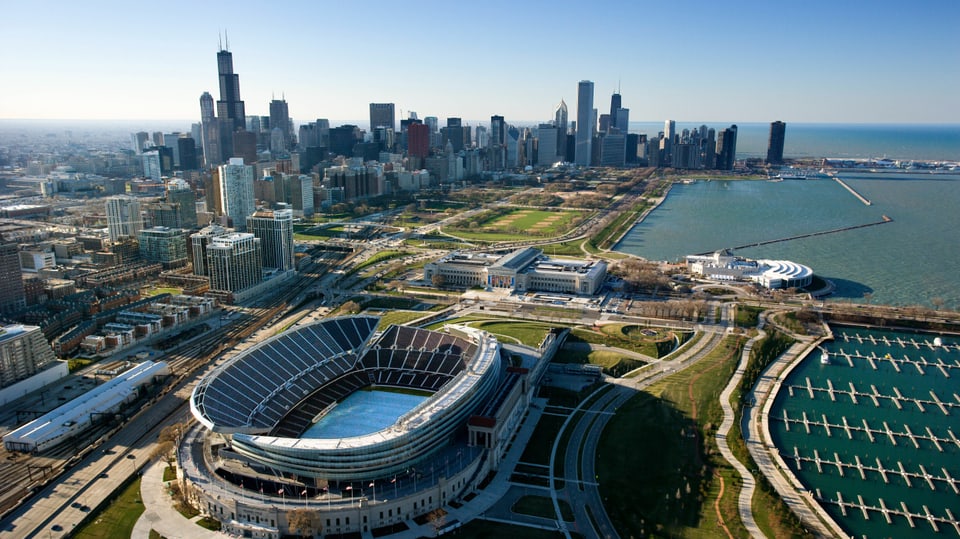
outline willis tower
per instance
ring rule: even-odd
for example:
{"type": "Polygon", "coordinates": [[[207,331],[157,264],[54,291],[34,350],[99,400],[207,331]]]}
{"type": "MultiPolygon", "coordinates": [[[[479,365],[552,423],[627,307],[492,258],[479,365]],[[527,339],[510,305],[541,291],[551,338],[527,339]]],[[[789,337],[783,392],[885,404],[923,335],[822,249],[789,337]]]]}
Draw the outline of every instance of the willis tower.
{"type": "Polygon", "coordinates": [[[220,98],[217,102],[217,114],[220,133],[220,145],[222,162],[227,162],[229,158],[235,156],[233,140],[233,132],[240,130],[245,130],[245,117],[244,102],[240,99],[239,78],[233,69],[232,53],[227,50],[229,46],[228,41],[226,46],[217,53],[219,80],[220,98]]]}

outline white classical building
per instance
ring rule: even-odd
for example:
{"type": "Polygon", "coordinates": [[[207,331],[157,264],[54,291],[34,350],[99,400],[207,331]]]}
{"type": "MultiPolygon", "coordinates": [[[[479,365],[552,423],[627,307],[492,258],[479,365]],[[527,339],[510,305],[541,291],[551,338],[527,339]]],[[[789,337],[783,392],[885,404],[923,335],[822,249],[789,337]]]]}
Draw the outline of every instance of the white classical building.
{"type": "Polygon", "coordinates": [[[424,278],[430,280],[436,275],[440,276],[445,284],[457,286],[482,286],[492,288],[509,288],[519,292],[536,291],[589,295],[597,293],[604,282],[607,266],[604,261],[549,258],[537,249],[528,247],[517,250],[505,255],[495,255],[483,253],[471,253],[456,251],[424,266],[424,278]]]}
{"type": "Polygon", "coordinates": [[[709,255],[690,255],[686,257],[687,265],[690,272],[712,280],[725,281],[736,280],[753,282],[770,289],[803,288],[812,284],[813,270],[807,266],[786,260],[751,260],[735,256],[728,250],[724,249],[709,255]]]}

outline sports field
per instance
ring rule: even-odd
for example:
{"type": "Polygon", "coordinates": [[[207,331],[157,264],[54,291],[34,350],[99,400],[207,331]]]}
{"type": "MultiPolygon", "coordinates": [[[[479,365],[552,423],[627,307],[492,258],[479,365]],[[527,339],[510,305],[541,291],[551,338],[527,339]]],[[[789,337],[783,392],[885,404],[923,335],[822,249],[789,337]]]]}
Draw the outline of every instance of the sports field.
{"type": "Polygon", "coordinates": [[[500,208],[484,212],[460,222],[453,226],[445,228],[445,232],[466,239],[481,241],[514,241],[536,237],[546,238],[560,236],[579,225],[590,214],[580,211],[551,211],[532,208],[500,208]]]}
{"type": "Polygon", "coordinates": [[[302,438],[327,439],[335,439],[366,435],[382,430],[392,425],[403,415],[428,398],[427,397],[387,391],[357,391],[346,398],[313,425],[303,434],[302,438]]]}

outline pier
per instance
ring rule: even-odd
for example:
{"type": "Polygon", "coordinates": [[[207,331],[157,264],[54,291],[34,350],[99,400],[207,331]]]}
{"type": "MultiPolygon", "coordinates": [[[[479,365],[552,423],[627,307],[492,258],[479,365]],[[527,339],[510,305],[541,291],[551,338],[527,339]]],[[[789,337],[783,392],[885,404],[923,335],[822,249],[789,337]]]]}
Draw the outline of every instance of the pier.
{"type": "Polygon", "coordinates": [[[833,176],[834,180],[852,194],[860,201],[867,206],[871,206],[873,203],[858,192],[837,176],[833,176]]]}
{"type": "MultiPolygon", "coordinates": [[[[729,248],[734,251],[744,249],[808,238],[832,234],[870,227],[887,223],[893,222],[893,219],[885,215],[881,220],[862,224],[840,227],[832,229],[795,235],[791,236],[745,244],[729,248]]],[[[700,256],[706,256],[711,254],[717,250],[711,251],[696,254],[700,256]]]]}

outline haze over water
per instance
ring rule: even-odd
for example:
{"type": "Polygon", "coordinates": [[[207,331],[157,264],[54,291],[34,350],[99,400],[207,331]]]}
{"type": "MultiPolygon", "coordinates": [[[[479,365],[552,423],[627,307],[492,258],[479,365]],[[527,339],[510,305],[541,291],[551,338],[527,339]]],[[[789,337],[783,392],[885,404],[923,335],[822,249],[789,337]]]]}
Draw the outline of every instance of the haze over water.
{"type": "Polygon", "coordinates": [[[941,298],[946,308],[960,309],[957,269],[960,265],[960,192],[960,175],[880,173],[840,174],[846,182],[874,203],[867,207],[832,179],[773,182],[761,181],[705,181],[674,185],[666,201],[626,235],[616,249],[652,260],[679,261],[683,256],[797,235],[880,221],[885,214],[894,222],[847,231],[738,250],[736,254],[751,258],[787,259],[811,266],[816,274],[834,281],[839,288],[831,299],[863,301],[893,305],[934,305],[934,298],[941,298]]]}

